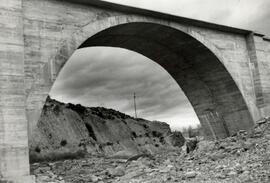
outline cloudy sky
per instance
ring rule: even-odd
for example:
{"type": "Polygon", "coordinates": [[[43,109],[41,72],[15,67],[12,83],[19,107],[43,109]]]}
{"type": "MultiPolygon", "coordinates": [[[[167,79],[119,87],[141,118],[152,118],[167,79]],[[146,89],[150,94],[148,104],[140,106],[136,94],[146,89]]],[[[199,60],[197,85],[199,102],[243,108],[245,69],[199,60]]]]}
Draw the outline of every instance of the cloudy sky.
{"type": "MultiPolygon", "coordinates": [[[[151,60],[137,53],[128,50],[117,48],[93,47],[78,50],[74,53],[60,73],[50,93],[53,98],[64,102],[79,103],[86,106],[102,106],[119,110],[128,114],[134,116],[133,99],[133,93],[136,92],[137,98],[138,116],[146,119],[164,121],[169,123],[173,129],[179,129],[184,127],[197,125],[199,122],[190,104],[178,85],[164,69],[151,60]]],[[[270,36],[270,0],[226,0],[221,1],[213,0],[109,0],[111,2],[149,9],[191,18],[242,28],[254,30],[270,36]]]]}

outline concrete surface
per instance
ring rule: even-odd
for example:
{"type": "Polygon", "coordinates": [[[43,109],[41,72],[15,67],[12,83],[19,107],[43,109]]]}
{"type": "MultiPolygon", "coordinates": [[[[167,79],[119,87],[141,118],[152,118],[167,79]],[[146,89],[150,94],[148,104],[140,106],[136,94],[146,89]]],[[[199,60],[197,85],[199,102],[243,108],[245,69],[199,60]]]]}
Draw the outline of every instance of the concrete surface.
{"type": "Polygon", "coordinates": [[[1,93],[0,102],[0,180],[9,179],[19,179],[7,177],[27,177],[29,173],[28,152],[28,139],[36,125],[46,98],[59,72],[73,52],[79,47],[98,46],[108,46],[125,48],[133,50],[146,56],[163,66],[179,84],[192,104],[205,130],[206,136],[210,138],[221,138],[232,134],[238,130],[250,128],[254,120],[270,114],[270,67],[270,41],[262,35],[246,30],[232,28],[140,9],[127,7],[103,2],[81,0],[77,1],[43,0],[0,0],[0,53],[0,89],[1,93]]]}

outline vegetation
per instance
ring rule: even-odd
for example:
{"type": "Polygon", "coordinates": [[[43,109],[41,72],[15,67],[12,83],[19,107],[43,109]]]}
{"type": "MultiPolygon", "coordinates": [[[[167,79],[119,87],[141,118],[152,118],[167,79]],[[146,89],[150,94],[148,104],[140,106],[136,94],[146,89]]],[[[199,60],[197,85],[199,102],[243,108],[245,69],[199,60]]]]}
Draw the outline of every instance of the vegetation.
{"type": "Polygon", "coordinates": [[[75,111],[79,114],[83,114],[86,110],[87,109],[83,106],[79,104],[73,105],[75,104],[68,103],[67,108],[69,108],[73,110],[74,111],[75,111]]]}
{"type": "Polygon", "coordinates": [[[143,126],[145,129],[149,128],[149,126],[145,124],[143,124],[143,126]]]}
{"type": "Polygon", "coordinates": [[[106,145],[109,146],[113,146],[113,143],[111,142],[107,142],[106,145]]]}
{"type": "Polygon", "coordinates": [[[63,147],[67,145],[67,141],[66,140],[62,140],[60,143],[61,146],[63,147]]]}
{"type": "Polygon", "coordinates": [[[40,147],[38,145],[35,149],[35,152],[40,153],[41,151],[40,147]]]}
{"type": "Polygon", "coordinates": [[[163,136],[159,138],[159,142],[162,144],[165,144],[166,143],[164,137],[163,136]]]}
{"type": "Polygon", "coordinates": [[[152,136],[155,137],[159,138],[162,137],[162,133],[156,131],[152,131],[152,136]]]}
{"type": "Polygon", "coordinates": [[[133,138],[137,138],[137,136],[136,132],[132,131],[132,136],[133,138]]]}

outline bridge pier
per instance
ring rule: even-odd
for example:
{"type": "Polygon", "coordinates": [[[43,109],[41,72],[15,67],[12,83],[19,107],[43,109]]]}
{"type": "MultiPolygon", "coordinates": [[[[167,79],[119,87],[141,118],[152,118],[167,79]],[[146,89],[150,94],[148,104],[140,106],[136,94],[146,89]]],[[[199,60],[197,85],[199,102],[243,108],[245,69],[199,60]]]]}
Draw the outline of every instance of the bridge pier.
{"type": "Polygon", "coordinates": [[[247,45],[250,61],[251,67],[251,71],[253,75],[254,85],[255,94],[256,98],[256,104],[260,112],[260,117],[269,116],[270,114],[270,88],[269,75],[270,77],[269,64],[269,46],[270,48],[269,40],[270,39],[266,40],[261,36],[254,33],[250,33],[247,37],[247,45]]]}
{"type": "Polygon", "coordinates": [[[22,4],[22,0],[1,0],[0,7],[0,23],[1,21],[0,30],[0,98],[0,183],[34,183],[36,179],[32,176],[30,176],[28,142],[28,128],[25,110],[25,100],[24,67],[24,50],[23,27],[22,4]]]}

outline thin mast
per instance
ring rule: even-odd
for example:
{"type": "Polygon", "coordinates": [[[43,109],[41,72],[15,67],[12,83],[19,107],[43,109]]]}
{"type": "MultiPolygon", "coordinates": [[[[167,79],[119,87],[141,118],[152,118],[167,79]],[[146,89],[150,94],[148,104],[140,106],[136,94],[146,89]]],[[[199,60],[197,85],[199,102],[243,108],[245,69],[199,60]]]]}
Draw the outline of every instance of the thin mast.
{"type": "Polygon", "coordinates": [[[136,93],[134,93],[134,108],[135,114],[135,118],[137,118],[137,112],[136,109],[137,111],[136,106],[136,93]]]}

